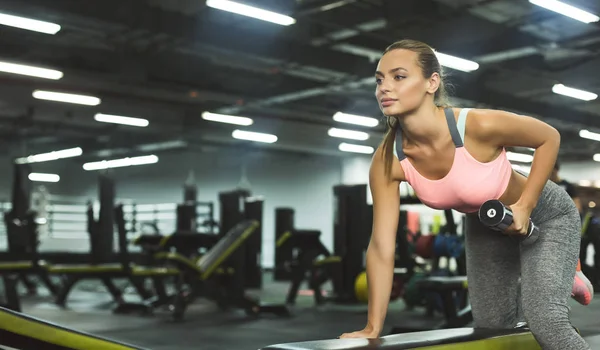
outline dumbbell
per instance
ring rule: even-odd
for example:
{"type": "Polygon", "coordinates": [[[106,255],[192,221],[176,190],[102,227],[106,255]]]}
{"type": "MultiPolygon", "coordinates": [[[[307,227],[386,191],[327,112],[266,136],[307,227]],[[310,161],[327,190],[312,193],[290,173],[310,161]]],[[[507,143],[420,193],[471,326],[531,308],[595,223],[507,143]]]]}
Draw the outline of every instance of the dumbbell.
{"type": "MultiPolygon", "coordinates": [[[[513,214],[510,209],[498,200],[487,200],[480,208],[478,214],[480,221],[486,226],[497,231],[504,232],[513,222],[513,214]]],[[[529,245],[535,242],[539,237],[539,230],[530,217],[527,234],[520,237],[518,237],[522,245],[529,245]]]]}

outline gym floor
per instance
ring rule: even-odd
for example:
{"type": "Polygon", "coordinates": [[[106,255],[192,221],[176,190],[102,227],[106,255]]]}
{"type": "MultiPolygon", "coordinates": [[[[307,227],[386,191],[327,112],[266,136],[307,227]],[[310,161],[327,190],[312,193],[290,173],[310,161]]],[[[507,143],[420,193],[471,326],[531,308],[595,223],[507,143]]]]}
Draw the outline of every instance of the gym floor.
{"type": "MultiPolygon", "coordinates": [[[[60,309],[40,290],[40,296],[22,298],[23,310],[26,314],[68,327],[155,350],[177,349],[182,350],[192,349],[213,350],[257,349],[272,344],[319,339],[334,338],[341,333],[357,329],[364,325],[366,318],[366,305],[348,306],[329,304],[319,308],[314,307],[312,296],[300,296],[291,318],[282,318],[270,315],[263,315],[256,319],[249,318],[241,311],[220,311],[210,302],[199,301],[188,310],[184,321],[178,323],[171,321],[167,312],[157,311],[153,316],[127,315],[112,315],[109,295],[102,291],[102,287],[89,283],[73,293],[68,302],[68,309],[60,309]]],[[[584,307],[572,301],[571,321],[588,340],[594,349],[600,349],[600,302],[597,298],[588,306],[584,307]]],[[[406,312],[402,300],[391,303],[386,325],[388,331],[392,325],[419,326],[427,327],[439,321],[439,316],[433,319],[424,315],[424,310],[418,309],[406,312]]],[[[260,295],[264,302],[279,303],[284,300],[288,283],[273,282],[268,274],[264,278],[265,284],[260,295]]],[[[133,293],[129,298],[136,299],[133,293]]]]}

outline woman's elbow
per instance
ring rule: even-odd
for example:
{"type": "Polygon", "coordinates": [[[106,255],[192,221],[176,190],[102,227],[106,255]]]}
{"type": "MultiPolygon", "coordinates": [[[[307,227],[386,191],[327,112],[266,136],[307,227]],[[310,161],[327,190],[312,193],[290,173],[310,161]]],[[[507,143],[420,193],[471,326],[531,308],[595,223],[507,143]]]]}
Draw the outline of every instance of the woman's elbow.
{"type": "Polygon", "coordinates": [[[385,262],[395,262],[395,246],[390,244],[384,244],[375,240],[372,240],[368,248],[369,255],[373,255],[375,257],[379,260],[385,262]]]}

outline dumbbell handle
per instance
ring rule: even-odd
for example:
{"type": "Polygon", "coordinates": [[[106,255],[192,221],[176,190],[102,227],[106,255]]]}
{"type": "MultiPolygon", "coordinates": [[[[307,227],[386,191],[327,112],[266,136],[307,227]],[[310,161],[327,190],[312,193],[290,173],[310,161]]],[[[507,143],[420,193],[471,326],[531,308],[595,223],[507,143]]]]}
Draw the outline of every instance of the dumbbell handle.
{"type": "MultiPolygon", "coordinates": [[[[486,226],[498,231],[504,232],[513,222],[513,214],[510,209],[498,200],[488,200],[480,207],[478,215],[481,222],[486,226]]],[[[533,243],[539,237],[539,229],[529,217],[529,222],[527,234],[522,239],[522,241],[527,241],[527,244],[533,243]]]]}

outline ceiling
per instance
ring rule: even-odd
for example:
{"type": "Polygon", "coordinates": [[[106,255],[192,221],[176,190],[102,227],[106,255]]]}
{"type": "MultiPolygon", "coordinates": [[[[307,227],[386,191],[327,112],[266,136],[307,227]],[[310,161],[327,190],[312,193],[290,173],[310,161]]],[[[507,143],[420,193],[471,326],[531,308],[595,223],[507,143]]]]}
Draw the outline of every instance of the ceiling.
{"type": "MultiPolygon", "coordinates": [[[[579,129],[600,130],[600,100],[587,102],[552,93],[552,85],[559,83],[598,93],[600,85],[600,23],[585,24],[520,0],[243,0],[247,4],[290,15],[297,20],[292,26],[282,26],[207,7],[204,0],[13,0],[0,0],[0,12],[61,24],[61,30],[54,36],[0,25],[0,60],[58,69],[65,73],[61,80],[48,80],[0,73],[0,133],[5,155],[18,156],[78,146],[84,148],[84,161],[145,153],[139,146],[166,143],[163,151],[185,148],[199,152],[217,147],[259,148],[278,151],[339,156],[338,144],[344,140],[327,136],[328,129],[335,126],[370,132],[370,139],[356,143],[378,146],[385,124],[372,128],[338,124],[331,117],[338,111],[382,119],[374,94],[373,74],[380,51],[401,37],[423,40],[442,52],[478,62],[480,69],[469,73],[448,69],[455,103],[461,106],[500,108],[537,117],[556,127],[562,134],[561,160],[591,160],[593,154],[600,153],[600,142],[579,138],[579,129]],[[103,102],[97,106],[84,106],[33,99],[32,92],[37,89],[86,94],[99,97],[103,102]],[[149,119],[150,125],[144,128],[95,122],[96,112],[149,119]],[[230,137],[235,128],[274,134],[279,138],[275,144],[250,144],[230,137]],[[204,111],[251,117],[255,124],[245,127],[206,121],[201,116],[204,111]]],[[[600,13],[600,2],[589,0],[570,0],[570,4],[596,14],[600,13]]]]}

